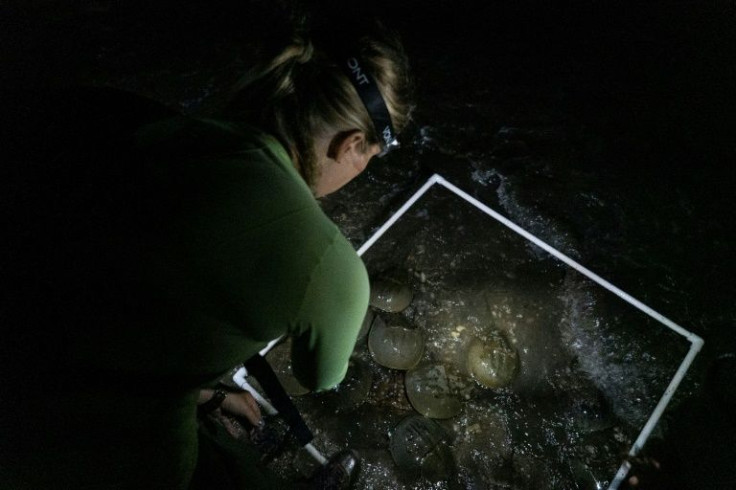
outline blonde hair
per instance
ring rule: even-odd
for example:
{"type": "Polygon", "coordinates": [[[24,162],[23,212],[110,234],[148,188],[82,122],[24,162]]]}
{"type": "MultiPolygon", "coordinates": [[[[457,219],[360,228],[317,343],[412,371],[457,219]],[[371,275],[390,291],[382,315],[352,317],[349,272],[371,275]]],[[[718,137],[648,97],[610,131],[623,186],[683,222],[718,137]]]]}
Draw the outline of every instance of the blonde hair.
{"type": "MultiPolygon", "coordinates": [[[[311,188],[320,174],[314,148],[316,138],[357,129],[365,133],[368,145],[382,142],[365,107],[353,85],[340,66],[344,59],[314,45],[300,36],[295,36],[287,46],[269,61],[253,69],[237,84],[227,112],[228,116],[244,120],[277,137],[289,152],[297,168],[311,188]]],[[[412,84],[410,80],[406,55],[397,37],[381,28],[377,34],[364,36],[353,41],[354,51],[349,55],[359,57],[376,82],[388,109],[395,131],[400,132],[410,120],[412,84]]]]}

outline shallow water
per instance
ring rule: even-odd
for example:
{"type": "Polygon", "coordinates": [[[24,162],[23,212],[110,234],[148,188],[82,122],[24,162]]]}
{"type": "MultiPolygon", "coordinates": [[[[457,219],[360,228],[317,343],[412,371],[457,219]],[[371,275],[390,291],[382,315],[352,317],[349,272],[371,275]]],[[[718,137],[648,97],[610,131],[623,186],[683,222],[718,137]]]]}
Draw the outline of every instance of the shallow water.
{"type": "MultiPolygon", "coordinates": [[[[656,336],[659,350],[648,352],[650,341],[639,330],[656,328],[639,313],[575,272],[545,256],[540,251],[443,189],[432,190],[363,256],[372,273],[402,268],[408,272],[415,298],[401,316],[426,333],[427,347],[422,363],[442,366],[446,379],[452,379],[459,410],[422,410],[425,414],[439,417],[454,436],[450,447],[458,469],[452,476],[437,482],[418,475],[406,483],[408,488],[431,488],[438,484],[468,488],[505,485],[511,488],[574,488],[586,474],[605,485],[617,468],[619,453],[633,441],[688,347],[673,335],[668,338],[662,327],[656,336]],[[501,333],[518,354],[519,371],[508,387],[490,388],[475,381],[467,365],[468,347],[474,338],[489,341],[501,333]]],[[[380,481],[381,470],[369,477],[372,485],[389,489],[390,481],[380,481]]]]}

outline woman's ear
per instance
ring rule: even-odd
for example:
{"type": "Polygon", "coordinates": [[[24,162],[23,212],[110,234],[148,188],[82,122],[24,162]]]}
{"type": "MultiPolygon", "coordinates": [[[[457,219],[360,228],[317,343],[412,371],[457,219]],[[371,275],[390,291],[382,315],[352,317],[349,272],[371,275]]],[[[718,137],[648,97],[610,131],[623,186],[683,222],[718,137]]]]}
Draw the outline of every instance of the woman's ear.
{"type": "Polygon", "coordinates": [[[328,157],[340,163],[350,162],[357,157],[361,156],[365,153],[366,139],[365,135],[361,130],[354,130],[338,133],[332,140],[328,148],[328,157]]]}

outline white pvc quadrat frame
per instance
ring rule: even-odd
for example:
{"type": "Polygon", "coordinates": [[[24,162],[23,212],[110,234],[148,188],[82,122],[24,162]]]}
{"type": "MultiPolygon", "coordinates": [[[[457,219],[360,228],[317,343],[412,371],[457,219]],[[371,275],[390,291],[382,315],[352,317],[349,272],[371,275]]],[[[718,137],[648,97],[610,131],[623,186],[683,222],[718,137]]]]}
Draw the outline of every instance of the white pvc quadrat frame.
{"type": "MultiPolygon", "coordinates": [[[[629,451],[629,456],[636,456],[645,444],[695,357],[704,344],[703,339],[683,328],[615,286],[498,213],[449,182],[437,174],[433,174],[425,184],[406,201],[358,250],[358,255],[362,256],[402,215],[433,186],[437,184],[447,189],[547,252],[629,303],[666,327],[685,337],[692,345],[678,368],[668,386],[629,451]]],[[[626,461],[620,467],[609,486],[609,490],[616,490],[626,477],[631,467],[630,462],[626,461]]]]}

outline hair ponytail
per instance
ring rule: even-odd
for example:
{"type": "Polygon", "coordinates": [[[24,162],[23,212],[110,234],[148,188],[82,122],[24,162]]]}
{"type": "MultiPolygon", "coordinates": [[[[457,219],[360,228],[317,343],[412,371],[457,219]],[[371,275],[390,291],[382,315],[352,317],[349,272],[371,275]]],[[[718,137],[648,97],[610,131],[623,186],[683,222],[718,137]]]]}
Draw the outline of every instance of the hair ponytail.
{"type": "Polygon", "coordinates": [[[381,140],[366,109],[352,84],[340,67],[342,60],[328,49],[332,46],[352,45],[374,78],[385,101],[395,130],[400,132],[409,121],[411,83],[409,78],[407,60],[398,38],[385,30],[375,34],[362,36],[349,42],[335,39],[314,45],[302,36],[293,36],[290,42],[269,60],[253,69],[236,85],[232,99],[226,112],[228,116],[244,120],[277,137],[291,155],[298,169],[309,185],[313,185],[320,172],[313,147],[315,137],[356,129],[365,133],[368,143],[377,143],[381,140]]]}

